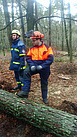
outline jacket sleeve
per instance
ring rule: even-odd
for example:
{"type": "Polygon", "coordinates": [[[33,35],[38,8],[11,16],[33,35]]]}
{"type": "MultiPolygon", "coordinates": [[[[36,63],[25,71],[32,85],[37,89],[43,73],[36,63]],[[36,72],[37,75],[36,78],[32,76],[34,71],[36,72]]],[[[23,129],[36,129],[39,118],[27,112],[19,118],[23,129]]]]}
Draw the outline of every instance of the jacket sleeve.
{"type": "Polygon", "coordinates": [[[42,65],[41,63],[42,68],[45,68],[49,66],[53,63],[54,58],[52,49],[53,48],[49,47],[47,53],[47,59],[43,61],[42,65]]]}
{"type": "Polygon", "coordinates": [[[41,64],[42,68],[45,68],[49,66],[53,63],[54,57],[52,54],[50,55],[48,55],[48,59],[47,60],[43,60],[45,61],[41,64]]]}
{"type": "Polygon", "coordinates": [[[19,46],[19,59],[20,59],[20,68],[19,69],[25,69],[24,65],[25,66],[25,55],[27,54],[25,53],[25,45],[24,44],[22,44],[19,46]],[[24,68],[23,67],[24,67],[24,68]]]}

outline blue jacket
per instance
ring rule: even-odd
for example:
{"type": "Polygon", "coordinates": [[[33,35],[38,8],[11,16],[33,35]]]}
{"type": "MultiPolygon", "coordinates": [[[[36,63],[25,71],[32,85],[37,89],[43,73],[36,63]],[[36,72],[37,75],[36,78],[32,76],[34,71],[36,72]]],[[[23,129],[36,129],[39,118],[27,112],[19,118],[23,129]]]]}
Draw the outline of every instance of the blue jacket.
{"type": "Polygon", "coordinates": [[[10,68],[8,69],[15,71],[19,71],[25,69],[25,46],[23,42],[19,39],[17,41],[13,41],[13,43],[11,49],[11,59],[10,68]]]}

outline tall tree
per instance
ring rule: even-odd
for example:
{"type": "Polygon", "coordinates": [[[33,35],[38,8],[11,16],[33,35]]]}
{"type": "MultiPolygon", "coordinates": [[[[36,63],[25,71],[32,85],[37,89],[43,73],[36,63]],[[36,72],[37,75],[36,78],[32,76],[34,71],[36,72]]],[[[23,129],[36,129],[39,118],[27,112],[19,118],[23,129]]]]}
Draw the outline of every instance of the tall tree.
{"type": "Polygon", "coordinates": [[[64,33],[63,28],[63,23],[64,19],[63,21],[64,8],[63,0],[61,2],[61,15],[62,19],[61,17],[62,29],[62,52],[64,49],[64,34],[63,31],[64,33]]]}
{"type": "MultiPolygon", "coordinates": [[[[35,0],[35,20],[37,20],[38,16],[37,15],[37,1],[35,0]]],[[[37,21],[35,25],[36,29],[37,31],[38,29],[37,21]]]]}
{"type": "Polygon", "coordinates": [[[22,31],[22,35],[24,43],[26,44],[26,42],[24,36],[25,33],[23,20],[22,13],[21,5],[20,0],[18,0],[19,11],[20,13],[21,21],[22,31]]]}
{"type": "MultiPolygon", "coordinates": [[[[14,0],[12,0],[12,22],[14,19],[14,0]]],[[[14,23],[12,23],[12,31],[14,28],[14,23]]]]}
{"type": "Polygon", "coordinates": [[[50,19],[51,13],[51,0],[50,0],[49,9],[49,44],[51,47],[51,17],[50,19]]]}
{"type": "Polygon", "coordinates": [[[71,17],[70,8],[70,4],[68,3],[69,15],[69,36],[70,34],[69,41],[70,53],[70,62],[72,62],[72,35],[71,22],[71,17]]]}
{"type": "Polygon", "coordinates": [[[64,23],[65,33],[65,38],[67,47],[68,53],[68,57],[70,55],[70,51],[68,39],[67,30],[66,21],[64,17],[64,10],[63,12],[64,23]]]}
{"type": "Polygon", "coordinates": [[[10,18],[8,10],[7,0],[3,0],[2,3],[3,1],[3,6],[5,18],[6,25],[9,27],[7,29],[7,34],[10,45],[11,47],[11,41],[10,37],[11,33],[11,25],[8,26],[9,23],[10,23],[10,18]]]}
{"type": "Polygon", "coordinates": [[[34,0],[27,0],[27,31],[32,30],[34,30],[34,9],[33,11],[34,7],[33,6],[34,0]]]}

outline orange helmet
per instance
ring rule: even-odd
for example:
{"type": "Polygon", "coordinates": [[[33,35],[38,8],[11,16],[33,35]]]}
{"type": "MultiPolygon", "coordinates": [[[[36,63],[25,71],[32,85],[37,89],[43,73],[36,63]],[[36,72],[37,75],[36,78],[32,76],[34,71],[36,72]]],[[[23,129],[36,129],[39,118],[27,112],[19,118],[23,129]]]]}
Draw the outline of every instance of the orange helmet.
{"type": "Polygon", "coordinates": [[[35,38],[39,39],[44,38],[44,34],[43,34],[38,31],[34,31],[36,32],[33,32],[32,36],[29,38],[33,39],[37,39],[35,38]]]}

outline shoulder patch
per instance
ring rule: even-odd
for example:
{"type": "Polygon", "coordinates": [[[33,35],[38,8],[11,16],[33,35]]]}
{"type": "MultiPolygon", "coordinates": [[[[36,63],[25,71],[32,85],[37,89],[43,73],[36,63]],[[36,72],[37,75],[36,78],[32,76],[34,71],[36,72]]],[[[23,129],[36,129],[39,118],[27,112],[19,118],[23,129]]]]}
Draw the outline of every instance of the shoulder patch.
{"type": "Polygon", "coordinates": [[[25,51],[26,50],[22,49],[22,53],[25,53],[25,51]]]}

